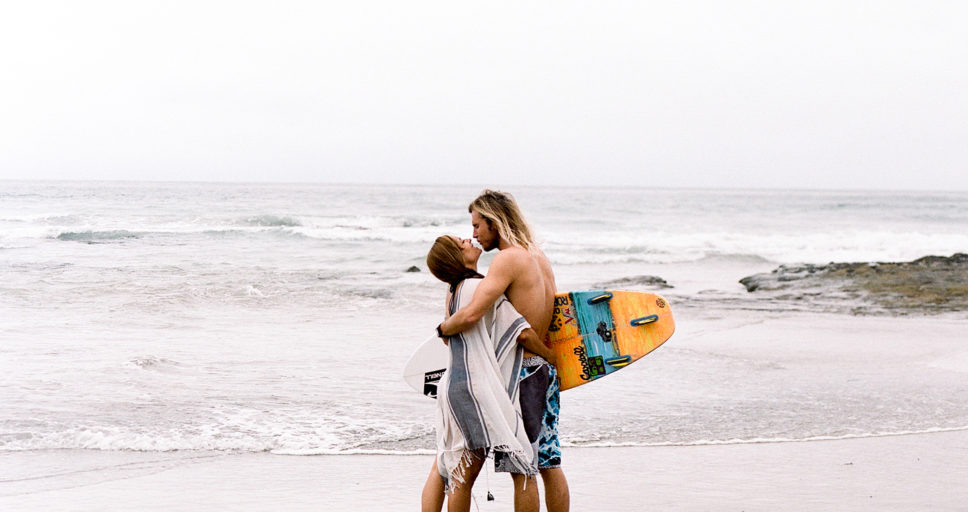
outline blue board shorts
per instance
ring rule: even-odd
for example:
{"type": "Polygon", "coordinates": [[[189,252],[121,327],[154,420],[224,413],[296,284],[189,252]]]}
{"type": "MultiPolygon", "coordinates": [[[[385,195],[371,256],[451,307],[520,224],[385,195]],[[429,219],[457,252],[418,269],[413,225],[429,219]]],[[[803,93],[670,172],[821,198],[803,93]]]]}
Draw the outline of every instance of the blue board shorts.
{"type": "MultiPolygon", "coordinates": [[[[561,466],[561,452],[558,434],[558,424],[560,408],[560,385],[555,367],[539,356],[532,356],[523,362],[520,374],[519,398],[524,427],[528,437],[537,453],[537,466],[539,470],[557,468],[561,466]]],[[[500,453],[498,453],[495,462],[495,471],[509,471],[502,467],[500,453]]]]}

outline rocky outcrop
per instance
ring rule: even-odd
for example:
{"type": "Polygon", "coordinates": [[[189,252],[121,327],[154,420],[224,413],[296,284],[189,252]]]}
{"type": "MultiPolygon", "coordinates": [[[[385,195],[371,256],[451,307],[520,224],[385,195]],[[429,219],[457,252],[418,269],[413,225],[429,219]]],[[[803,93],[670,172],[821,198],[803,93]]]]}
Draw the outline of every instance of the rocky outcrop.
{"type": "Polygon", "coordinates": [[[968,311],[968,254],[958,253],[949,257],[939,256],[928,256],[909,262],[847,263],[832,263],[825,265],[783,265],[771,272],[749,276],[738,281],[751,293],[768,294],[779,300],[856,300],[854,312],[871,312],[871,307],[898,314],[930,312],[968,311]]]}

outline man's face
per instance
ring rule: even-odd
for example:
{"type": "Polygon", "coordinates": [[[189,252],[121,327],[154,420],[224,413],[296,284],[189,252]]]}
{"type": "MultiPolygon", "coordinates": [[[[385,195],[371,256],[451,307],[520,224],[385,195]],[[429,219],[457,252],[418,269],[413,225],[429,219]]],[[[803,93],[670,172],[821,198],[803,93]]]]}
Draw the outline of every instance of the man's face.
{"type": "Polygon", "coordinates": [[[499,247],[499,236],[497,230],[493,229],[488,221],[479,215],[476,210],[471,212],[471,218],[473,229],[473,236],[485,251],[489,251],[499,247]]]}

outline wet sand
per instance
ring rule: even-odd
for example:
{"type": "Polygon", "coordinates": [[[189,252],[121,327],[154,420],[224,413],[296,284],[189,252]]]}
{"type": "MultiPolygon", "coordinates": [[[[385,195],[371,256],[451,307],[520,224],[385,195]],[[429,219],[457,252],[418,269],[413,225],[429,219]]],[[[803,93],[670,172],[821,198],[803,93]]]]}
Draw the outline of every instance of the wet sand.
{"type": "MultiPolygon", "coordinates": [[[[968,430],[922,434],[827,441],[723,445],[617,448],[566,448],[564,456],[572,493],[572,510],[863,511],[968,511],[968,430]]],[[[431,464],[432,456],[374,455],[295,456],[201,452],[142,453],[143,452],[57,451],[0,453],[0,510],[88,511],[105,510],[221,510],[244,511],[277,510],[368,510],[391,511],[419,510],[419,491],[431,464]]],[[[480,510],[512,510],[511,491],[506,475],[482,475],[475,488],[480,510]],[[487,479],[496,501],[484,501],[487,479]]]]}

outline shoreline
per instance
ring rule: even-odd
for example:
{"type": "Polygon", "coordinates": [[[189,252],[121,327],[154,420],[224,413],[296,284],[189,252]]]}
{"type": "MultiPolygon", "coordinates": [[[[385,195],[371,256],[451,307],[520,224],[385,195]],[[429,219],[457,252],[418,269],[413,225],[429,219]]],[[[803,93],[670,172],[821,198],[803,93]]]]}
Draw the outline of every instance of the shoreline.
{"type": "MultiPolygon", "coordinates": [[[[572,510],[789,510],[961,511],[968,500],[968,430],[849,439],[708,445],[637,447],[564,447],[564,470],[571,486],[572,510]]],[[[7,510],[270,510],[419,510],[419,493],[433,459],[428,455],[385,455],[371,454],[303,456],[262,453],[182,452],[107,452],[80,450],[49,450],[24,452],[0,452],[0,508],[7,510]]],[[[479,510],[511,510],[512,491],[506,477],[489,471],[478,479],[474,492],[479,510]],[[484,501],[489,481],[496,502],[484,501]]]]}

